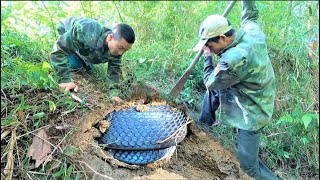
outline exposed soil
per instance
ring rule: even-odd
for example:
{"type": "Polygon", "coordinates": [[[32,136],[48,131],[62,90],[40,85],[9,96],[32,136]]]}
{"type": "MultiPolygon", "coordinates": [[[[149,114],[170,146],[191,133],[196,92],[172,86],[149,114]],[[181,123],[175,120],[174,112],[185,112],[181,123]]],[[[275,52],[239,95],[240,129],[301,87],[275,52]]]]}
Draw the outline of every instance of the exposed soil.
{"type": "MultiPolygon", "coordinates": [[[[133,92],[129,100],[121,100],[120,98],[108,97],[108,92],[102,92],[94,85],[92,76],[75,74],[74,79],[80,86],[80,92],[75,94],[79,97],[85,99],[92,110],[72,113],[64,118],[65,124],[71,124],[79,128],[72,136],[71,140],[67,143],[80,149],[79,154],[74,158],[88,170],[85,179],[91,179],[98,180],[111,178],[120,180],[127,179],[214,179],[251,179],[240,170],[238,161],[232,153],[226,150],[216,141],[209,135],[203,131],[192,121],[188,126],[188,133],[185,139],[179,143],[175,152],[170,158],[144,166],[129,165],[118,161],[114,159],[105,151],[99,147],[95,139],[102,134],[97,127],[106,114],[116,109],[126,106],[155,102],[167,103],[175,106],[174,103],[161,101],[159,92],[152,87],[145,85],[132,85],[133,92]]],[[[175,107],[185,111],[186,109],[175,107]]]]}

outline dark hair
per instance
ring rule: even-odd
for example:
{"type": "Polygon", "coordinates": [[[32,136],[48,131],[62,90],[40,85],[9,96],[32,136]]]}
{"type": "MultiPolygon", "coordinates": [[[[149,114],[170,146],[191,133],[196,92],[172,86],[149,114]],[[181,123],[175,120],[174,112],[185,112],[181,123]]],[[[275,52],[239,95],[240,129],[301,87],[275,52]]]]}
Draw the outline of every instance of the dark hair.
{"type": "Polygon", "coordinates": [[[129,25],[123,23],[119,23],[121,24],[117,24],[112,30],[112,33],[113,37],[117,40],[121,40],[119,39],[124,38],[128,43],[133,44],[135,40],[135,34],[133,30],[129,25]]]}
{"type": "MultiPolygon", "coordinates": [[[[218,40],[219,42],[220,36],[218,36],[208,39],[207,43],[208,42],[216,42],[217,44],[218,40]]],[[[229,31],[224,34],[227,38],[228,37],[232,36],[235,31],[234,29],[230,29],[229,31]]],[[[229,21],[230,20],[227,20],[228,22],[228,26],[232,25],[231,24],[229,21]]]]}

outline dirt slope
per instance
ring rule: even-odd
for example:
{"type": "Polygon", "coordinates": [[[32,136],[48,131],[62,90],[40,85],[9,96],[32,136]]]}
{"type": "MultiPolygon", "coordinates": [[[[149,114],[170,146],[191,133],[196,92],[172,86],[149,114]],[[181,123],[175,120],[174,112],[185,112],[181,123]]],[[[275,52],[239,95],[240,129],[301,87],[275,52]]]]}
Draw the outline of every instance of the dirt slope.
{"type": "Polygon", "coordinates": [[[154,101],[160,101],[159,94],[154,88],[143,85],[137,85],[133,86],[133,92],[130,99],[124,102],[108,97],[108,92],[101,92],[94,84],[94,80],[91,76],[75,74],[74,79],[80,85],[81,91],[75,95],[85,99],[88,104],[90,104],[93,110],[88,110],[84,112],[75,113],[64,119],[67,123],[72,124],[80,128],[76,131],[68,144],[78,147],[81,150],[75,159],[89,171],[84,178],[98,180],[111,178],[120,180],[129,179],[213,179],[251,179],[240,170],[238,161],[235,156],[225,149],[216,141],[207,134],[199,129],[197,125],[193,122],[188,125],[188,133],[185,139],[178,145],[176,150],[172,157],[160,162],[151,164],[146,166],[131,166],[113,159],[108,153],[99,147],[95,138],[101,135],[96,125],[101,121],[108,112],[112,112],[115,109],[132,104],[143,103],[154,101]]]}

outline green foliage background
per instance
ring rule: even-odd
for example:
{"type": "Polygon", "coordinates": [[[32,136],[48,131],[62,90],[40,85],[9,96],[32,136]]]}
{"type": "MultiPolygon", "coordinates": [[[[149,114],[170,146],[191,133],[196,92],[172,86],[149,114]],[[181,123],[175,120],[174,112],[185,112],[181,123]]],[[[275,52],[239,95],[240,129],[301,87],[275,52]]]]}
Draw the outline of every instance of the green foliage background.
{"type": "MultiPolygon", "coordinates": [[[[40,89],[53,89],[57,86],[52,70],[48,65],[50,52],[57,37],[55,26],[59,20],[71,16],[84,16],[94,18],[107,27],[111,27],[120,22],[130,24],[136,32],[136,42],[131,50],[123,56],[124,83],[140,82],[149,83],[161,90],[164,95],[168,93],[189,65],[195,54],[191,49],[196,43],[198,39],[198,29],[202,21],[209,15],[214,13],[221,14],[228,5],[227,1],[106,1],[72,1],[68,2],[48,1],[11,2],[7,1],[1,3],[1,89],[17,90],[23,86],[28,86],[40,89]]],[[[265,133],[262,144],[262,157],[283,179],[319,178],[319,116],[318,112],[319,80],[311,71],[319,72],[319,49],[312,50],[317,59],[311,62],[308,56],[308,46],[311,41],[319,42],[318,36],[319,30],[319,3],[315,1],[303,2],[258,1],[257,6],[260,11],[260,20],[262,28],[266,35],[271,59],[274,67],[277,81],[277,89],[276,106],[272,123],[264,129],[265,133]],[[309,19],[315,19],[315,23],[308,27],[309,19]],[[309,32],[315,32],[312,36],[309,32]]],[[[205,90],[202,79],[202,60],[196,66],[177,100],[178,103],[186,102],[190,107],[198,111],[205,90]]],[[[229,149],[234,150],[234,135],[230,127],[223,125],[212,129],[212,134],[229,149]]],[[[239,29],[241,10],[239,1],[228,16],[235,29],[239,29]]],[[[97,77],[102,85],[106,83],[104,71],[107,65],[99,65],[97,77]]],[[[2,114],[1,121],[8,120],[8,115],[5,120],[2,114]]],[[[126,89],[122,89],[124,98],[126,89]]],[[[1,101],[2,105],[7,106],[1,101]]]]}

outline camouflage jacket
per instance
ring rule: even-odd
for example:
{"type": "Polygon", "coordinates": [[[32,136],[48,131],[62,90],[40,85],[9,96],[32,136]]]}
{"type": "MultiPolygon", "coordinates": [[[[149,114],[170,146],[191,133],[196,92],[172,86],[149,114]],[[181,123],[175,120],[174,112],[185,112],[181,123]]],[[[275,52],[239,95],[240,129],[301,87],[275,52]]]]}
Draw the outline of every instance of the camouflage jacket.
{"type": "Polygon", "coordinates": [[[110,33],[110,29],[103,27],[96,21],[92,19],[87,18],[75,17],[70,17],[65,20],[58,23],[57,29],[60,36],[54,45],[53,50],[50,55],[51,63],[55,72],[59,77],[59,83],[71,81],[70,70],[70,66],[68,61],[67,56],[71,54],[75,54],[84,61],[86,65],[104,63],[108,62],[108,74],[110,79],[117,81],[121,73],[120,67],[121,65],[121,56],[115,56],[111,55],[107,45],[105,42],[106,36],[110,33]]]}
{"type": "Polygon", "coordinates": [[[204,76],[204,81],[208,90],[214,90],[218,91],[220,104],[219,108],[216,112],[217,119],[227,122],[234,127],[246,130],[257,130],[265,126],[271,119],[273,113],[275,92],[276,92],[276,83],[273,68],[268,55],[265,36],[257,23],[258,15],[258,11],[255,6],[254,1],[244,1],[242,8],[241,27],[231,45],[224,49],[218,54],[219,60],[215,68],[212,63],[212,56],[205,57],[204,76]]]}

